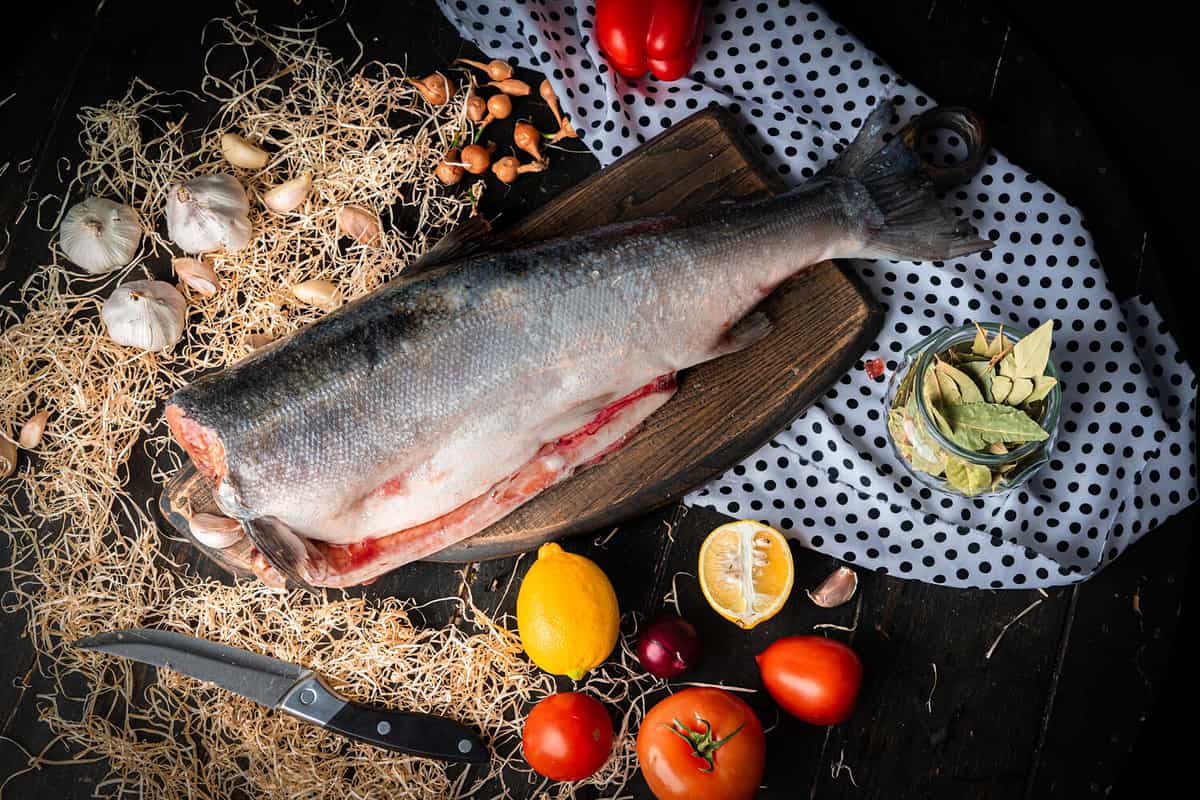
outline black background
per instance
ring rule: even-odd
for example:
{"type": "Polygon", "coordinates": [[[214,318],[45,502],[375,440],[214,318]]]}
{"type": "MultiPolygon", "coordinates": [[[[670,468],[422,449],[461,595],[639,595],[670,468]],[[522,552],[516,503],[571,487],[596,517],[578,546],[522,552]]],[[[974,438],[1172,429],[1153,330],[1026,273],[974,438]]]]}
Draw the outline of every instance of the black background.
{"type": "MultiPolygon", "coordinates": [[[[1194,29],[1172,3],[1078,4],[1016,0],[933,0],[924,3],[828,2],[830,13],[909,79],[946,103],[970,102],[992,121],[999,147],[1015,161],[1045,177],[1085,212],[1116,290],[1123,296],[1140,290],[1154,298],[1170,322],[1175,335],[1196,366],[1198,323],[1194,310],[1195,232],[1200,155],[1196,140],[1197,49],[1194,29]],[[1039,163],[1054,146],[1055,133],[1031,125],[1012,92],[1029,91],[1029,115],[1048,112],[1035,105],[1048,95],[1034,86],[999,84],[1005,99],[991,103],[954,80],[975,46],[994,54],[997,32],[1007,26],[1028,41],[1047,67],[1041,80],[1062,81],[1079,108],[1060,112],[1063,118],[1082,117],[1090,126],[1089,134],[1118,168],[1100,178],[1077,164],[1056,173],[1052,165],[1039,163]],[[943,21],[950,15],[956,23],[935,26],[948,40],[923,39],[924,14],[943,21]],[[1136,274],[1127,267],[1143,243],[1144,232],[1150,267],[1136,274]]],[[[1195,570],[1174,638],[1174,655],[1134,749],[1108,796],[1143,797],[1163,776],[1184,789],[1194,756],[1191,730],[1198,697],[1190,654],[1196,623],[1195,570]]],[[[93,26],[96,3],[65,2],[7,10],[0,54],[0,96],[10,92],[11,75],[26,84],[37,84],[39,58],[48,51],[63,59],[54,39],[93,26]]],[[[594,168],[587,156],[566,163],[558,175],[504,198],[510,214],[539,203],[594,168]]],[[[420,36],[422,10],[408,29],[389,32],[388,39],[415,59],[434,63],[448,54],[424,52],[445,43],[420,36]]],[[[161,3],[123,4],[109,0],[112,5],[138,9],[119,12],[151,15],[160,37],[185,36],[190,43],[195,30],[176,29],[171,6],[161,3]]],[[[11,106],[0,109],[0,147],[22,141],[19,132],[28,121],[11,106]]],[[[1122,686],[1095,683],[1088,699],[1098,705],[1122,702],[1122,686]]],[[[1178,520],[1156,536],[1190,538],[1191,533],[1178,520]]],[[[189,19],[228,13],[231,4],[210,2],[211,14],[186,13],[189,19]]],[[[1196,547],[1184,545],[1168,550],[1174,559],[1195,558],[1196,547]]],[[[34,154],[24,149],[0,154],[0,161],[19,161],[34,154]]],[[[1144,558],[1141,544],[1122,559],[1144,558]]],[[[1152,575],[1158,565],[1148,560],[1141,568],[1152,575]]],[[[396,13],[378,15],[399,23],[396,13]]]]}

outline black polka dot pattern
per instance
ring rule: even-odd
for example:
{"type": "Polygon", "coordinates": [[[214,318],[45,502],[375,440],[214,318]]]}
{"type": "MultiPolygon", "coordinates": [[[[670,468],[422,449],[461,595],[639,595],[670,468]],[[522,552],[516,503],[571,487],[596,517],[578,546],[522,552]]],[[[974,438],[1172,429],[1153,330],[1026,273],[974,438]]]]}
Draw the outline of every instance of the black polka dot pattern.
{"type": "MultiPolygon", "coordinates": [[[[990,320],[1029,330],[1048,318],[1058,319],[1053,356],[1064,384],[1064,407],[1051,461],[1033,480],[1002,498],[965,500],[941,495],[911,480],[886,443],[884,397],[887,374],[874,381],[860,367],[843,376],[810,410],[743,463],[687,499],[738,516],[762,519],[815,550],[879,572],[951,586],[997,588],[1047,587],[1082,580],[1100,569],[1140,537],[1197,498],[1195,427],[1196,378],[1148,299],[1118,302],[1111,292],[1081,215],[1055,191],[994,152],[973,182],[947,194],[946,202],[996,245],[991,251],[947,263],[854,262],[853,267],[885,310],[884,328],[863,359],[881,358],[890,375],[908,348],[941,327],[990,320]]],[[[592,4],[513,0],[500,17],[478,2],[438,0],[449,19],[491,57],[505,58],[546,72],[587,147],[606,165],[699,108],[715,102],[732,110],[753,143],[786,180],[799,184],[840,151],[873,105],[889,97],[903,120],[934,104],[816,7],[806,2],[706,3],[706,34],[690,76],[674,83],[627,80],[607,68],[592,39],[594,11],[592,4]]],[[[942,162],[961,156],[961,142],[932,137],[922,145],[942,162]]]]}

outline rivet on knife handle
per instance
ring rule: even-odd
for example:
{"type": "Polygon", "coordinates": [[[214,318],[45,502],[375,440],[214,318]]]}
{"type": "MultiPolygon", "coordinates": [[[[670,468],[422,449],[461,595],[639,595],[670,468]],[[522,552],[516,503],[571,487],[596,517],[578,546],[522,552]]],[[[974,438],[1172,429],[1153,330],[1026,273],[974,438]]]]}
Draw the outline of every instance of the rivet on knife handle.
{"type": "Polygon", "coordinates": [[[351,738],[390,750],[424,757],[456,762],[485,763],[490,758],[486,746],[476,734],[466,727],[450,719],[424,714],[400,712],[353,703],[339,696],[316,675],[312,675],[296,684],[280,704],[280,708],[295,716],[351,738]]]}

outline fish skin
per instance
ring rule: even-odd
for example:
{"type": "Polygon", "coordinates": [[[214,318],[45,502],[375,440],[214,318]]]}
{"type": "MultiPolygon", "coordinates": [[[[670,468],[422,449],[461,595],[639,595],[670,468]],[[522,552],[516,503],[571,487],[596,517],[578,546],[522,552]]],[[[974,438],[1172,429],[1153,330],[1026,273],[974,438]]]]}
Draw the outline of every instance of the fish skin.
{"type": "MultiPolygon", "coordinates": [[[[510,252],[475,256],[391,283],[221,372],[211,374],[178,391],[168,403],[168,422],[198,465],[221,480],[237,499],[227,511],[238,516],[273,517],[299,536],[334,547],[354,545],[435,521],[494,489],[558,440],[583,427],[609,404],[662,377],[745,346],[767,331],[762,325],[736,325],[780,283],[805,267],[830,258],[870,257],[945,258],[987,247],[940,207],[901,153],[876,141],[890,114],[880,109],[864,123],[864,133],[825,174],[786,194],[750,202],[717,204],[685,218],[665,217],[620,224],[510,252]]],[[[380,571],[400,565],[391,557],[380,559],[380,571]]],[[[321,569],[327,586],[341,582],[321,569]]],[[[462,539],[479,529],[450,532],[462,539]]],[[[356,566],[355,579],[373,576],[356,566]]],[[[450,545],[443,530],[436,546],[450,545]]],[[[564,464],[562,478],[579,465],[564,464]]]]}

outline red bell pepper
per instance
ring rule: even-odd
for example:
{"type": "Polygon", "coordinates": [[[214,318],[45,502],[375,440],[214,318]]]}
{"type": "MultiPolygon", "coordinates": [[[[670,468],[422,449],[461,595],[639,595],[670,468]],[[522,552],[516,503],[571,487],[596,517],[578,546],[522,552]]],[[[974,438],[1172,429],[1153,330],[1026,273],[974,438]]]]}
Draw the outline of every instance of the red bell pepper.
{"type": "Polygon", "coordinates": [[[673,81],[687,74],[692,64],[702,36],[703,18],[700,0],[596,0],[596,32],[599,46],[617,71],[630,78],[641,78],[648,69],[661,81],[673,81]]]}

